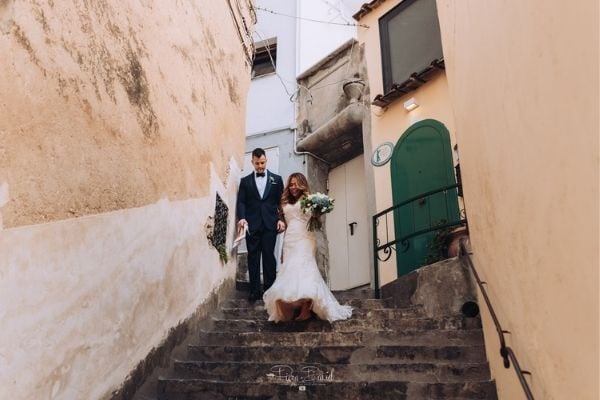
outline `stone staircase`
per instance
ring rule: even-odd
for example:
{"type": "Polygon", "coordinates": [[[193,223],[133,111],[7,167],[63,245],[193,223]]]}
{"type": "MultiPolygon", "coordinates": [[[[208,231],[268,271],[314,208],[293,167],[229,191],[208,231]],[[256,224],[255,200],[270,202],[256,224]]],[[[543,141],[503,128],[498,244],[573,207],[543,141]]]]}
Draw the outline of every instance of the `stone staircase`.
{"type": "Polygon", "coordinates": [[[350,304],[356,309],[351,320],[330,323],[318,320],[278,323],[269,322],[261,301],[251,305],[244,299],[230,299],[212,319],[212,325],[199,333],[172,367],[158,378],[157,398],[161,400],[230,399],[246,400],[287,399],[450,399],[454,400],[497,399],[495,385],[491,379],[485,353],[480,319],[454,315],[438,318],[427,318],[420,305],[393,309],[390,301],[373,299],[369,290],[335,293],[341,303],[350,304]]]}

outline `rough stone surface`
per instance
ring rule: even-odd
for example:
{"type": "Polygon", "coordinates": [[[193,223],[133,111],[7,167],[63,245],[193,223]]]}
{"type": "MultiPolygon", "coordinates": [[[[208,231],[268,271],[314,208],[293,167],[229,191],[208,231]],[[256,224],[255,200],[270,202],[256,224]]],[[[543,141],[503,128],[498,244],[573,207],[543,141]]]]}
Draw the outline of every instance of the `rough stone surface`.
{"type": "Polygon", "coordinates": [[[212,329],[202,331],[187,348],[187,353],[176,358],[171,369],[162,372],[157,383],[157,391],[154,395],[137,399],[179,400],[200,399],[379,399],[440,399],[453,400],[496,399],[495,383],[490,378],[479,320],[447,315],[436,319],[426,317],[424,307],[389,308],[391,301],[366,298],[368,291],[355,291],[356,299],[349,294],[336,293],[343,303],[353,304],[357,308],[352,319],[331,324],[325,321],[274,323],[266,321],[264,308],[261,302],[251,305],[244,299],[230,299],[214,317],[212,329]],[[336,329],[344,325],[348,331],[336,329]]]}
{"type": "Polygon", "coordinates": [[[477,293],[475,283],[467,266],[463,265],[459,259],[455,258],[436,263],[416,270],[382,287],[381,292],[383,297],[390,298],[396,307],[417,306],[422,306],[427,316],[432,318],[442,316],[459,314],[464,303],[468,301],[477,302],[477,293]]]}

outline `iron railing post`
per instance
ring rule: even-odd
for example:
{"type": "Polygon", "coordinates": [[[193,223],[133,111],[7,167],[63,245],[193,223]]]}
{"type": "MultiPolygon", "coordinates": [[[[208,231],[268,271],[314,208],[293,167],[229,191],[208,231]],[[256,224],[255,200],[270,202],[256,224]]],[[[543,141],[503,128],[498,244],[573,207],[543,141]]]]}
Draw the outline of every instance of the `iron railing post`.
{"type": "Polygon", "coordinates": [[[377,254],[378,253],[377,246],[378,248],[377,239],[377,217],[373,216],[372,222],[373,226],[373,246],[374,268],[374,283],[375,289],[374,291],[376,300],[380,298],[379,277],[379,260],[377,254]]]}

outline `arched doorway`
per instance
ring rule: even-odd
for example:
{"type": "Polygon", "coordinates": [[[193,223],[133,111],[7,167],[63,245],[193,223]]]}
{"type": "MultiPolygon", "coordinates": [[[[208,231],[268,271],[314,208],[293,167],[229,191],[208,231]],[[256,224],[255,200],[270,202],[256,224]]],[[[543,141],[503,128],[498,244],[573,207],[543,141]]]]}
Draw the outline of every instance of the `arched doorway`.
{"type": "MultiPolygon", "coordinates": [[[[456,183],[453,165],[450,137],[447,128],[438,121],[429,119],[414,124],[402,135],[395,146],[391,161],[391,170],[393,201],[397,204],[424,193],[456,183]]],[[[459,216],[458,198],[455,189],[449,193],[441,193],[410,203],[395,210],[394,215],[395,237],[400,238],[441,223],[458,220],[459,216]]],[[[398,276],[404,275],[425,264],[435,232],[430,232],[409,239],[404,245],[396,245],[397,268],[398,276]]]]}

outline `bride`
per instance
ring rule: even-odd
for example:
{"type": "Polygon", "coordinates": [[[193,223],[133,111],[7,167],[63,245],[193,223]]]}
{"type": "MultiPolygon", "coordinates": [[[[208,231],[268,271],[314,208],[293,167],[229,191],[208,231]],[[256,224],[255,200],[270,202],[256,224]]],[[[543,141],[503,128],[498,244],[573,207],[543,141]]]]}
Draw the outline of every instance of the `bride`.
{"type": "Polygon", "coordinates": [[[310,216],[302,211],[300,205],[300,199],[310,193],[306,177],[300,173],[292,173],[288,179],[287,184],[282,195],[282,208],[287,226],[285,233],[283,248],[283,261],[278,270],[275,282],[264,294],[263,298],[270,321],[307,320],[311,315],[311,311],[323,320],[333,321],[350,318],[353,309],[349,306],[340,305],[327,286],[322,278],[316,263],[315,256],[316,243],[314,232],[307,231],[307,223],[310,216]]]}

